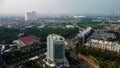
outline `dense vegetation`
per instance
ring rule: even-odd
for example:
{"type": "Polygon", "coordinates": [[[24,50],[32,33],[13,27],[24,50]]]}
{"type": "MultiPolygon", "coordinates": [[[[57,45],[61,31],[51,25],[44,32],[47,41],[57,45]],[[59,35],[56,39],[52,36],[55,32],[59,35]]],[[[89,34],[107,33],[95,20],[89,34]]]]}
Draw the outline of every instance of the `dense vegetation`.
{"type": "Polygon", "coordinates": [[[77,28],[46,28],[42,30],[41,33],[41,37],[46,38],[48,35],[53,33],[56,34],[60,35],[66,38],[74,37],[79,31],[77,28]]]}
{"type": "Polygon", "coordinates": [[[98,25],[98,23],[77,23],[77,25],[83,28],[90,27],[94,28],[95,29],[100,29],[104,28],[104,25],[98,25]]]}
{"type": "Polygon", "coordinates": [[[74,37],[79,31],[77,28],[68,28],[70,29],[66,28],[57,28],[59,27],[55,28],[48,27],[46,28],[41,29],[33,28],[19,29],[14,29],[4,28],[0,28],[0,39],[1,43],[8,43],[6,44],[10,43],[8,44],[12,43],[12,41],[17,39],[18,38],[18,34],[23,33],[24,33],[24,36],[32,35],[33,36],[40,37],[41,39],[41,41],[46,41],[46,37],[50,34],[55,33],[53,34],[58,34],[64,36],[66,38],[74,37]]]}
{"type": "Polygon", "coordinates": [[[54,34],[52,33],[60,35],[66,38],[74,37],[79,31],[77,28],[68,28],[70,29],[66,28],[57,28],[59,27],[55,28],[48,27],[46,28],[41,29],[37,29],[31,28],[25,29],[22,31],[26,34],[24,35],[31,35],[29,34],[34,35],[41,38],[42,41],[45,41],[47,36],[50,34],[54,34]]]}
{"type": "Polygon", "coordinates": [[[17,39],[17,35],[19,34],[20,30],[18,29],[10,29],[1,27],[0,30],[0,39],[1,43],[12,43],[13,40],[17,39]]]}
{"type": "Polygon", "coordinates": [[[30,58],[31,57],[41,53],[45,51],[46,51],[46,47],[47,47],[45,43],[36,44],[38,43],[31,45],[30,45],[22,48],[18,50],[13,50],[9,52],[4,53],[3,56],[4,61],[8,64],[14,63],[20,61],[22,59],[30,58]],[[43,51],[43,49],[44,49],[44,50],[43,51]]]}
{"type": "Polygon", "coordinates": [[[26,68],[40,68],[40,66],[37,62],[33,61],[31,61],[21,64],[26,68]]]}
{"type": "Polygon", "coordinates": [[[73,59],[75,58],[70,57],[70,52],[71,51],[67,50],[65,51],[65,55],[69,63],[70,67],[68,68],[76,68],[80,63],[80,61],[78,60],[73,59]]]}
{"type": "Polygon", "coordinates": [[[78,52],[79,52],[87,56],[90,55],[94,56],[95,57],[96,57],[100,64],[100,68],[120,68],[120,61],[119,63],[120,59],[120,55],[119,55],[116,53],[108,51],[105,50],[104,52],[104,50],[96,49],[88,47],[82,45],[82,46],[79,47],[81,48],[77,48],[78,52]]]}

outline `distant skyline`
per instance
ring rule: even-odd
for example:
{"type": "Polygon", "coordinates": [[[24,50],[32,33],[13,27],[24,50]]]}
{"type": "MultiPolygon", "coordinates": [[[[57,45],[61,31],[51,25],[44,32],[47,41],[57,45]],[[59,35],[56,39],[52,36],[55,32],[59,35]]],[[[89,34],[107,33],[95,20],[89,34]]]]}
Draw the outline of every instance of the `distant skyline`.
{"type": "Polygon", "coordinates": [[[30,11],[37,11],[35,12],[39,13],[43,14],[41,13],[47,14],[51,13],[52,14],[84,14],[88,13],[95,14],[108,14],[115,13],[120,14],[120,0],[0,0],[0,14],[4,14],[2,15],[7,14],[5,15],[10,14],[23,14],[30,11]]]}

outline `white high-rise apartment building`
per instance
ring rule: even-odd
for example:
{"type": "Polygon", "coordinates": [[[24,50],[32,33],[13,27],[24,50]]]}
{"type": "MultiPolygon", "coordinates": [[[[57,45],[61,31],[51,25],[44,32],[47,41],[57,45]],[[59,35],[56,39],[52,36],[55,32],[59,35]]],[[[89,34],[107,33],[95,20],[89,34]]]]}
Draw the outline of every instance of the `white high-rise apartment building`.
{"type": "Polygon", "coordinates": [[[25,20],[36,20],[37,16],[37,13],[34,11],[30,12],[27,12],[25,15],[25,20]]]}
{"type": "Polygon", "coordinates": [[[58,66],[63,66],[64,65],[65,53],[65,45],[64,41],[65,41],[64,37],[54,34],[50,34],[49,36],[48,34],[47,41],[47,61],[49,65],[58,66]]]}

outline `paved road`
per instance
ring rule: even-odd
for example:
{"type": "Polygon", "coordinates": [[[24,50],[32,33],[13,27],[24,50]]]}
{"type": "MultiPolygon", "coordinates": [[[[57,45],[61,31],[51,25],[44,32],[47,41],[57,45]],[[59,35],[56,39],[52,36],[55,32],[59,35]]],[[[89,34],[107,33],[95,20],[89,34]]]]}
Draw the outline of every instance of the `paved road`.
{"type": "Polygon", "coordinates": [[[75,23],[72,24],[80,30],[82,30],[84,29],[80,27],[76,24],[78,23],[73,22],[75,23]]]}

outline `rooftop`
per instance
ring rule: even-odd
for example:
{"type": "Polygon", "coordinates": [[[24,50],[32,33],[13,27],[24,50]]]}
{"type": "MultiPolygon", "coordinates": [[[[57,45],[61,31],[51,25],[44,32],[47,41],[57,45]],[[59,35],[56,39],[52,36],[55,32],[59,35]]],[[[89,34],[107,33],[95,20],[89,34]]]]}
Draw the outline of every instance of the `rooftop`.
{"type": "Polygon", "coordinates": [[[27,44],[35,41],[35,38],[31,36],[25,36],[27,37],[22,37],[18,39],[23,42],[25,44],[27,44]]]}
{"type": "Polygon", "coordinates": [[[51,34],[47,36],[50,38],[52,38],[57,41],[57,40],[61,40],[62,41],[63,40],[64,42],[65,38],[59,35],[55,34],[51,34]]]}

